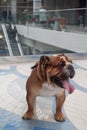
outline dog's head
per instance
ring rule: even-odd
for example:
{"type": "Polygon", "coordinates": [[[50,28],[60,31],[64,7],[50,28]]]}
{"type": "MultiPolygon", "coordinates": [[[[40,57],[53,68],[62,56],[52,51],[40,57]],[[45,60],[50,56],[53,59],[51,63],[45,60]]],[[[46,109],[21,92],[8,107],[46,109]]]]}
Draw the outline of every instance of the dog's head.
{"type": "MultiPolygon", "coordinates": [[[[69,79],[69,78],[73,78],[75,74],[75,72],[72,61],[71,59],[63,54],[55,56],[42,56],[40,57],[40,61],[36,63],[36,64],[33,68],[37,67],[37,72],[39,79],[45,82],[52,83],[52,82],[59,86],[66,88],[67,88],[67,86],[70,86],[69,79]]],[[[68,87],[68,91],[70,91],[70,92],[71,94],[71,90],[69,90],[69,88],[68,87]]]]}
{"type": "Polygon", "coordinates": [[[51,78],[55,76],[56,77],[61,81],[62,80],[68,80],[69,78],[73,78],[75,74],[75,72],[72,61],[70,58],[63,54],[55,56],[54,55],[51,59],[51,63],[53,67],[51,72],[52,72],[50,76],[51,78]]]}

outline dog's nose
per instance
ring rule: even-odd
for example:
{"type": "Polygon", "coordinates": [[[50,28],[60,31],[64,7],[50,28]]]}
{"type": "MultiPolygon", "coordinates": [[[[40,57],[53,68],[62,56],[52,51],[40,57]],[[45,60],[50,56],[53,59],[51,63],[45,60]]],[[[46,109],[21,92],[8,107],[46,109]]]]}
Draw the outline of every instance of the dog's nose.
{"type": "Polygon", "coordinates": [[[69,70],[70,74],[70,78],[73,78],[75,74],[75,71],[73,65],[69,64],[68,66],[67,64],[67,69],[69,70]]]}
{"type": "Polygon", "coordinates": [[[70,63],[68,66],[67,64],[67,69],[70,70],[72,70],[73,67],[70,63]]]}

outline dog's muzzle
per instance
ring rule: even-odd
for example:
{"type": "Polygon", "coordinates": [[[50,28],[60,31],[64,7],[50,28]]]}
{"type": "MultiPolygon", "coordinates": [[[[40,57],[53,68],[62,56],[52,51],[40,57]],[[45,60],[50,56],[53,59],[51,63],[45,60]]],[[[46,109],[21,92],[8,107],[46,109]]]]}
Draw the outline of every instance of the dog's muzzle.
{"type": "Polygon", "coordinates": [[[51,81],[58,85],[58,86],[63,87],[62,84],[61,80],[62,81],[70,79],[68,78],[73,78],[75,74],[75,72],[74,68],[72,64],[67,64],[69,65],[66,65],[60,75],[55,75],[50,77],[51,81]]]}
{"type": "Polygon", "coordinates": [[[67,78],[73,78],[75,74],[75,72],[74,68],[72,64],[68,64],[65,69],[65,72],[64,72],[67,78]]]}
{"type": "Polygon", "coordinates": [[[69,78],[73,78],[75,74],[75,72],[74,67],[70,64],[68,65],[66,65],[64,69],[63,70],[63,71],[59,77],[58,76],[58,75],[55,76],[51,76],[51,81],[57,85],[58,86],[62,88],[67,89],[68,93],[71,94],[75,89],[75,88],[70,82],[69,78]]]}

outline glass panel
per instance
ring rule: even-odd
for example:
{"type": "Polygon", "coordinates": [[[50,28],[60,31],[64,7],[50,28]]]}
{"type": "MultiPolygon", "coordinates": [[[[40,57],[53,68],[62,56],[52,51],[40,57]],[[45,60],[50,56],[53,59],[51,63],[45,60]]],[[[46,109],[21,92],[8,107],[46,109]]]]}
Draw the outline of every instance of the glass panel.
{"type": "Polygon", "coordinates": [[[83,8],[85,9],[67,9],[63,10],[49,11],[43,12],[46,14],[44,15],[43,16],[42,12],[35,12],[32,17],[33,17],[33,21],[32,21],[33,23],[31,24],[30,22],[30,25],[34,25],[35,27],[39,27],[47,29],[55,30],[60,31],[64,31],[77,32],[81,32],[85,33],[84,32],[86,33],[87,31],[85,27],[87,23],[87,9],[83,8]],[[46,21],[43,20],[46,16],[46,21]],[[41,17],[42,18],[42,22],[41,19],[41,17]],[[41,16],[42,14],[42,17],[41,16]]]}
{"type": "MultiPolygon", "coordinates": [[[[19,6],[17,2],[17,10],[16,14],[12,14],[11,11],[8,15],[8,8],[3,8],[6,6],[0,6],[0,11],[1,9],[0,16],[0,23],[2,24],[4,23],[7,30],[7,26],[11,25],[10,24],[15,26],[16,25],[23,25],[22,27],[26,26],[26,35],[29,35],[28,28],[29,30],[29,27],[45,29],[53,31],[58,31],[78,33],[82,33],[86,35],[87,33],[87,26],[86,28],[87,22],[87,9],[85,8],[79,9],[81,8],[75,9],[67,9],[57,10],[53,10],[45,11],[47,10],[34,12],[33,13],[29,12],[29,7],[28,9],[26,5],[24,6],[19,6]],[[7,12],[7,17],[6,14],[6,10],[7,12]],[[3,11],[5,11],[4,13],[3,15],[3,11]]],[[[28,38],[28,41],[26,37],[26,39],[22,36],[18,34],[18,40],[16,44],[17,44],[19,41],[23,51],[24,56],[25,55],[42,54],[59,53],[63,53],[72,52],[72,51],[57,47],[49,45],[43,42],[43,43],[36,41],[32,39],[31,43],[36,43],[36,50],[31,44],[31,46],[27,44],[31,41],[28,38]],[[40,46],[43,48],[39,50],[38,47],[38,46],[40,46]],[[48,48],[45,48],[41,45],[43,44],[48,48]]],[[[6,54],[4,55],[9,55],[9,53],[5,38],[3,35],[5,43],[5,47],[6,54]]],[[[3,33],[2,27],[1,30],[3,33]]],[[[8,38],[10,39],[9,35],[8,38]]],[[[8,31],[7,32],[8,34],[8,31]]],[[[20,53],[19,54],[20,56],[20,53]]]]}

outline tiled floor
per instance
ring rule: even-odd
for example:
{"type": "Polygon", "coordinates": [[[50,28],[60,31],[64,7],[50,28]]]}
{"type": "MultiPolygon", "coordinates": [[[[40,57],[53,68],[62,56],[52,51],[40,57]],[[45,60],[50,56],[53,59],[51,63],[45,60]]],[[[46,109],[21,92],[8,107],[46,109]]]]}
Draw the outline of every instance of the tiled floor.
{"type": "Polygon", "coordinates": [[[23,59],[24,62],[18,62],[17,64],[17,59],[14,56],[14,61],[16,61],[16,62],[12,63],[11,60],[5,59],[7,58],[0,59],[0,60],[2,64],[0,64],[0,130],[87,130],[87,58],[80,60],[82,59],[77,60],[73,60],[76,72],[76,74],[72,81],[71,81],[76,88],[74,92],[70,95],[67,94],[67,91],[66,93],[67,97],[65,102],[63,110],[66,116],[66,121],[62,123],[54,121],[54,116],[53,116],[55,112],[55,99],[52,97],[45,98],[41,97],[38,97],[36,103],[36,113],[33,118],[32,120],[22,120],[22,118],[21,118],[25,111],[26,111],[27,107],[26,98],[25,100],[26,93],[25,86],[27,78],[31,71],[30,67],[31,67],[38,58],[34,57],[36,58],[33,57],[34,60],[32,60],[32,57],[29,59],[25,57],[25,60],[23,59]]]}

